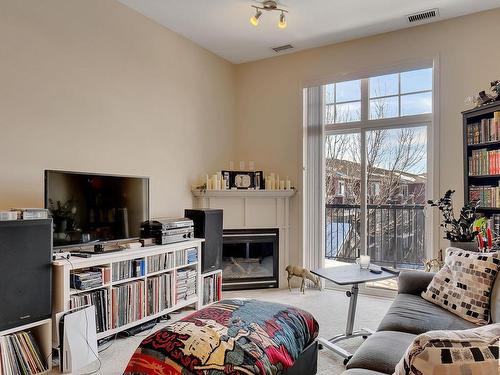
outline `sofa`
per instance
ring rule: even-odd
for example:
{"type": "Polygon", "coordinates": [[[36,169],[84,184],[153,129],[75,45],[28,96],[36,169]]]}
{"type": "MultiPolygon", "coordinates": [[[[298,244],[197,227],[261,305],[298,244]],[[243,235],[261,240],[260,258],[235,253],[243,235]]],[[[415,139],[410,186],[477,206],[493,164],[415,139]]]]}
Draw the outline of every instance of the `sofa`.
{"type": "MultiPolygon", "coordinates": [[[[398,294],[374,334],[369,337],[358,349],[349,361],[342,375],[376,375],[393,374],[396,365],[404,355],[406,350],[418,334],[433,330],[460,330],[478,327],[478,326],[422,298],[420,293],[425,290],[435,274],[421,271],[407,271],[400,272],[398,283],[398,294]]],[[[495,281],[491,298],[491,322],[496,323],[500,322],[500,282],[495,281]]]]}

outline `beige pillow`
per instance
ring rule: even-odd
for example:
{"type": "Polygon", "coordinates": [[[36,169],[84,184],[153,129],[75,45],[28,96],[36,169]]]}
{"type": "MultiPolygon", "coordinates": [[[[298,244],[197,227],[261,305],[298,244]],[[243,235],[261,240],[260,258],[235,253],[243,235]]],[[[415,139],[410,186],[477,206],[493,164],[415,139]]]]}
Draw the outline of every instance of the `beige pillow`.
{"type": "Polygon", "coordinates": [[[425,299],[448,310],[464,319],[477,324],[487,324],[490,317],[490,300],[493,284],[499,269],[500,261],[500,252],[486,253],[472,252],[454,248],[448,248],[443,268],[436,274],[427,288],[421,295],[425,299]]]}
{"type": "Polygon", "coordinates": [[[500,333],[500,324],[492,324],[472,329],[452,331],[430,331],[416,337],[395,369],[394,375],[489,375],[498,373],[498,349],[500,333]]]}
{"type": "Polygon", "coordinates": [[[497,277],[495,281],[492,289],[490,306],[490,310],[491,322],[496,323],[500,323],[500,278],[497,274],[497,277]]]}

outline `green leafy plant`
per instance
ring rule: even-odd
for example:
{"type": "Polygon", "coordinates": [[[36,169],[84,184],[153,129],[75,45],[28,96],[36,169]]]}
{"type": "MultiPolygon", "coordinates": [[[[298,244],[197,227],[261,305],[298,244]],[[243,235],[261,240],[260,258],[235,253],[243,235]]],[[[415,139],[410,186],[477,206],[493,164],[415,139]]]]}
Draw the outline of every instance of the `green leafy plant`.
{"type": "Polygon", "coordinates": [[[444,228],[445,238],[453,242],[470,242],[474,240],[479,232],[475,230],[476,212],[479,202],[469,202],[460,210],[460,216],[456,219],[453,208],[453,195],[456,190],[448,190],[443,197],[435,201],[429,200],[428,204],[433,207],[437,207],[442,212],[443,220],[440,226],[444,228]]]}

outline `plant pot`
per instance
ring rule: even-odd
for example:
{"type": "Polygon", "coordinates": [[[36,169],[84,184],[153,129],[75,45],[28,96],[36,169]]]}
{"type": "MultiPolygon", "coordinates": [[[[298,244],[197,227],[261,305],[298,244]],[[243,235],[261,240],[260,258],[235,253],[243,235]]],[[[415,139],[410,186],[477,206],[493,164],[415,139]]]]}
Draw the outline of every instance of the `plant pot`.
{"type": "Polygon", "coordinates": [[[453,247],[468,251],[474,251],[478,252],[479,251],[477,242],[476,241],[466,242],[456,242],[450,241],[450,247],[453,247]]]}

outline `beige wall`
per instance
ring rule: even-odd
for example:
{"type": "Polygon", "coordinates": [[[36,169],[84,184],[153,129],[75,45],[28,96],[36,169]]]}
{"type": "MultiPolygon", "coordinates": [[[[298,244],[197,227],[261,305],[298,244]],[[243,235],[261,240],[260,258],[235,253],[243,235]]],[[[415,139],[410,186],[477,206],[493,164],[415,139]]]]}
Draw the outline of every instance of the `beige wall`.
{"type": "MultiPolygon", "coordinates": [[[[464,101],[465,97],[489,87],[489,81],[500,77],[500,49],[496,44],[494,35],[500,35],[500,9],[469,16],[301,52],[237,66],[237,130],[236,137],[237,141],[238,159],[252,159],[266,170],[272,170],[292,177],[300,189],[301,167],[302,118],[301,89],[306,82],[327,76],[337,76],[389,66],[408,60],[439,57],[439,106],[440,138],[438,159],[440,172],[439,188],[442,193],[449,188],[456,188],[459,202],[463,202],[462,141],[462,125],[460,112],[468,108],[464,101]]],[[[299,209],[300,195],[295,197],[293,202],[295,247],[292,259],[301,261],[299,209]]]]}
{"type": "Polygon", "coordinates": [[[113,0],[0,0],[0,208],[43,205],[43,169],[57,169],[151,176],[152,215],[179,215],[192,204],[190,185],[198,180],[201,174],[220,168],[233,154],[235,93],[235,66],[113,0]]]}

